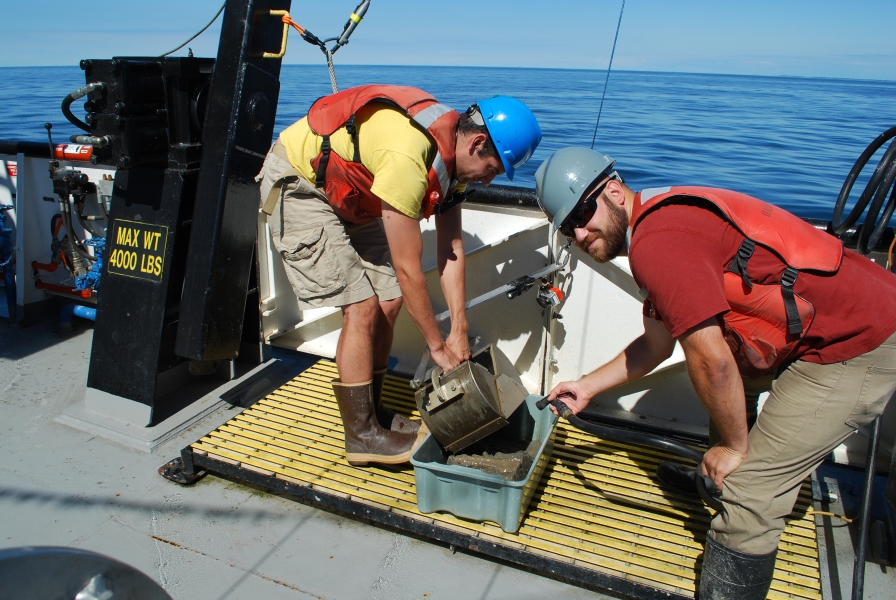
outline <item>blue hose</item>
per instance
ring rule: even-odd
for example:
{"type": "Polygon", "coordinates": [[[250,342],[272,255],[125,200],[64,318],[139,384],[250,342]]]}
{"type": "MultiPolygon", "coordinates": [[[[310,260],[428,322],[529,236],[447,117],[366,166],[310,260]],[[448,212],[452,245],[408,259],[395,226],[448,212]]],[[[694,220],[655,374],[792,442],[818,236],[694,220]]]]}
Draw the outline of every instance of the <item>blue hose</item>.
{"type": "Polygon", "coordinates": [[[63,332],[70,332],[73,330],[72,321],[74,315],[94,322],[96,318],[96,309],[77,304],[68,304],[61,309],[60,318],[60,330],[63,332]]]}
{"type": "Polygon", "coordinates": [[[16,291],[15,268],[13,264],[13,260],[15,253],[14,245],[12,239],[14,231],[6,226],[6,211],[13,209],[13,205],[0,205],[0,277],[3,281],[8,311],[8,315],[10,322],[16,322],[16,291]]]}

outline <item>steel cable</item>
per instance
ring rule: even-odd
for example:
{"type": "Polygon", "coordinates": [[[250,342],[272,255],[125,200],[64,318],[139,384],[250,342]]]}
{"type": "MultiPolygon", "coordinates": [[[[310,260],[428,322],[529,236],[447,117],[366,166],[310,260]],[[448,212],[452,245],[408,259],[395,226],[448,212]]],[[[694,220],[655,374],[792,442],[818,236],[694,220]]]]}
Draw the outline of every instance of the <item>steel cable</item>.
{"type": "Polygon", "coordinates": [[[226,2],[225,2],[210,21],[198,32],[179,46],[170,51],[158,56],[161,57],[165,57],[181,49],[192,41],[207,30],[221,14],[226,6],[226,2]]]}
{"type": "Polygon", "coordinates": [[[623,0],[620,11],[616,32],[609,62],[600,105],[593,136],[591,147],[593,150],[595,141],[604,102],[606,92],[613,59],[620,29],[625,4],[625,0],[623,0]]]}

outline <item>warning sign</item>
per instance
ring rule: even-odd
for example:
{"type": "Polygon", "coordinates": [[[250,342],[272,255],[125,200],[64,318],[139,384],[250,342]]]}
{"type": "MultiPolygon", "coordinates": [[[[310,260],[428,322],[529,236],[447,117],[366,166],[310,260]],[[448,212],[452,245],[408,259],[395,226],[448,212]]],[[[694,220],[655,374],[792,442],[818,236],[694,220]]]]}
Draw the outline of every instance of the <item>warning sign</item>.
{"type": "Polygon", "coordinates": [[[118,219],[114,223],[113,231],[107,244],[108,273],[150,280],[160,283],[164,270],[164,261],[168,231],[168,227],[118,219]]]}

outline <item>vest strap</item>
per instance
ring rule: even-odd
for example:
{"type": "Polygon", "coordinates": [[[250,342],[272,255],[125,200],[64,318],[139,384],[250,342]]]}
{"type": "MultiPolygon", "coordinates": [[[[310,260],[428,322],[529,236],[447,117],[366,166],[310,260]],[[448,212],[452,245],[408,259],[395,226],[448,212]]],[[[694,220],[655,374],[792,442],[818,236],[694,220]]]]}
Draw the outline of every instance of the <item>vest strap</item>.
{"type": "Polygon", "coordinates": [[[466,191],[464,192],[456,192],[442,202],[436,205],[434,212],[437,216],[445,213],[464,202],[473,191],[466,191]]]}
{"type": "Polygon", "coordinates": [[[360,163],[358,131],[355,122],[355,117],[353,114],[346,123],[345,127],[351,137],[353,145],[353,156],[352,161],[356,163],[360,163]]]}
{"type": "Polygon", "coordinates": [[[326,182],[326,171],[330,156],[331,148],[330,139],[330,135],[324,135],[322,140],[321,149],[321,154],[316,174],[316,182],[315,184],[317,188],[325,188],[326,182]]]}
{"type": "Polygon", "coordinates": [[[788,324],[788,333],[792,335],[802,335],[802,326],[801,319],[796,304],[794,296],[794,285],[797,279],[799,272],[791,267],[786,267],[781,278],[782,293],[788,324]]]}
{"type": "Polygon", "coordinates": [[[747,273],[747,264],[755,249],[755,242],[746,237],[738,249],[736,255],[729,266],[728,270],[741,276],[744,284],[747,288],[752,289],[752,284],[747,273]]]}

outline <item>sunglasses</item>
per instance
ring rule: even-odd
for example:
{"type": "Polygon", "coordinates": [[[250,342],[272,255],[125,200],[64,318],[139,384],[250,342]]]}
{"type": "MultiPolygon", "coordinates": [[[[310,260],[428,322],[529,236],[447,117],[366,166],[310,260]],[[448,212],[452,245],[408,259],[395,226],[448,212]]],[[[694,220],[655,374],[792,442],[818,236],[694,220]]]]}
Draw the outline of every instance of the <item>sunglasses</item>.
{"type": "Polygon", "coordinates": [[[610,180],[609,178],[585,199],[579,202],[559,228],[559,232],[566,237],[575,238],[575,229],[584,227],[593,217],[596,210],[596,201],[610,180]]]}

